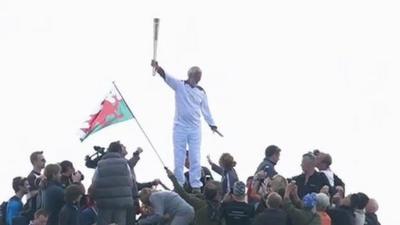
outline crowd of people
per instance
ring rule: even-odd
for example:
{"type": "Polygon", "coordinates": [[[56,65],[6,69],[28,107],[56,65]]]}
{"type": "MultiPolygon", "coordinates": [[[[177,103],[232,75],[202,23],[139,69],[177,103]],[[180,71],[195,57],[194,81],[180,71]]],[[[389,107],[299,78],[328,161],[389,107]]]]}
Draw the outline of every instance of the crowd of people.
{"type": "Polygon", "coordinates": [[[316,150],[303,154],[301,164],[302,173],[287,179],[274,169],[280,158],[281,149],[273,144],[265,149],[265,156],[253,174],[247,178],[246,183],[241,181],[235,169],[236,162],[230,153],[223,153],[216,164],[208,155],[207,158],[212,171],[220,175],[222,180],[216,181],[207,167],[200,165],[201,127],[201,114],[213,132],[223,137],[215,123],[210,111],[205,90],[198,85],[202,75],[201,69],[196,66],[189,68],[187,80],[178,80],[166,72],[156,61],[152,60],[151,65],[164,81],[175,93],[175,113],[173,134],[174,154],[174,173],[168,168],[164,168],[174,187],[172,192],[158,179],[145,183],[138,182],[135,175],[135,166],[139,160],[142,149],[138,148],[128,160],[126,147],[118,141],[112,142],[98,160],[91,161],[90,166],[96,168],[90,187],[85,188],[82,182],[84,175],[74,169],[73,162],[67,161],[47,165],[43,152],[32,152],[30,160],[34,168],[27,177],[15,177],[11,184],[16,194],[1,205],[1,222],[7,225],[107,225],[111,224],[126,225],[275,225],[379,225],[377,215],[378,205],[376,200],[361,192],[346,195],[345,183],[331,170],[332,158],[330,154],[316,150]],[[164,191],[156,190],[158,185],[163,187],[164,191]],[[23,204],[22,199],[26,194],[27,201],[23,204]]]}
{"type": "MultiPolygon", "coordinates": [[[[42,151],[33,152],[30,157],[33,169],[26,177],[15,177],[12,181],[12,187],[16,194],[1,205],[1,223],[8,225],[63,225],[124,224],[157,225],[161,224],[182,225],[307,225],[380,225],[376,213],[378,206],[377,201],[362,192],[347,194],[345,184],[330,168],[333,159],[330,154],[316,150],[303,154],[301,162],[302,174],[288,178],[284,177],[275,170],[275,165],[279,162],[281,149],[273,144],[265,149],[265,157],[252,175],[247,178],[246,182],[241,181],[235,170],[236,162],[233,156],[228,153],[222,154],[217,164],[207,157],[212,171],[222,176],[220,181],[214,180],[211,171],[205,166],[201,166],[201,190],[191,187],[189,171],[185,173],[185,181],[183,185],[169,168],[164,169],[173,185],[173,190],[170,190],[158,179],[143,184],[136,180],[134,168],[140,158],[141,148],[137,149],[130,158],[124,145],[118,141],[111,143],[97,164],[90,187],[86,187],[82,184],[83,174],[76,170],[72,162],[66,161],[46,165],[46,160],[42,151]],[[164,186],[163,190],[159,190],[160,185],[164,186]]],[[[190,155],[186,154],[185,167],[190,168],[190,155]]]]}

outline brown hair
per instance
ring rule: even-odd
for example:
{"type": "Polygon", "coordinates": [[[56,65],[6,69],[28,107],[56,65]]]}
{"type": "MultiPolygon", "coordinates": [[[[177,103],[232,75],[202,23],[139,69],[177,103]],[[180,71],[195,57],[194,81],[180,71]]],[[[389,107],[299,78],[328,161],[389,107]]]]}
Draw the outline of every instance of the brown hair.
{"type": "Polygon", "coordinates": [[[27,181],[27,178],[19,177],[15,177],[13,180],[12,186],[14,191],[15,191],[16,194],[20,189],[21,186],[24,186],[25,181],[27,181]]]}
{"type": "Polygon", "coordinates": [[[332,156],[331,158],[330,154],[324,153],[320,153],[322,154],[322,158],[321,163],[324,163],[328,165],[329,167],[332,163],[332,156]]]}
{"type": "Polygon", "coordinates": [[[139,198],[142,202],[144,204],[148,204],[149,202],[150,197],[152,192],[153,192],[151,188],[144,188],[140,191],[139,196],[139,198]]]}
{"type": "Polygon", "coordinates": [[[37,160],[39,155],[43,154],[43,151],[36,151],[32,153],[31,152],[30,159],[30,160],[32,164],[37,160]]]}
{"type": "Polygon", "coordinates": [[[49,181],[51,180],[55,180],[56,176],[61,170],[61,169],[60,165],[56,164],[50,164],[45,167],[44,174],[49,181]]]}
{"type": "Polygon", "coordinates": [[[279,194],[275,192],[271,192],[268,196],[266,200],[266,205],[267,203],[268,208],[272,208],[277,209],[275,208],[280,208],[282,204],[282,198],[279,194]]]}
{"type": "Polygon", "coordinates": [[[220,158],[219,160],[219,164],[226,169],[231,169],[236,166],[236,162],[234,160],[233,156],[228,153],[223,153],[220,158]]]}
{"type": "Polygon", "coordinates": [[[34,217],[36,219],[41,216],[48,217],[49,215],[47,211],[43,209],[40,209],[35,212],[34,217]]]}

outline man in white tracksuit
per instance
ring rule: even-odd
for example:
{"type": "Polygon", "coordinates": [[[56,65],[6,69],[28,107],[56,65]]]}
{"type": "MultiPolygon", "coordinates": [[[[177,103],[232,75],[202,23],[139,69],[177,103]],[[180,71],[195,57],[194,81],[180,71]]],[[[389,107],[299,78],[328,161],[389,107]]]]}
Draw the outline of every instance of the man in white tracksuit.
{"type": "Polygon", "coordinates": [[[153,60],[151,64],[164,80],[175,92],[175,112],[173,136],[174,152],[174,162],[175,166],[174,173],[182,187],[185,182],[184,170],[185,154],[187,146],[189,151],[190,168],[189,172],[190,182],[194,192],[199,192],[202,185],[200,180],[201,176],[200,154],[201,136],[201,113],[213,132],[218,132],[208,106],[207,97],[204,89],[197,85],[201,78],[202,73],[199,67],[193,67],[188,70],[188,79],[184,81],[174,78],[168,74],[158,65],[157,61],[153,60]]]}

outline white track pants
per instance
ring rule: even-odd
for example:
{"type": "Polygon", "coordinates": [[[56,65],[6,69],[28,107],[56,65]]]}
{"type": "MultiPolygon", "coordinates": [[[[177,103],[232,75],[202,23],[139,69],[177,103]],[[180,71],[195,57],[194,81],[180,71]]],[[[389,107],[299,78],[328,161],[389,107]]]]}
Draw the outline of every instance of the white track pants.
{"type": "Polygon", "coordinates": [[[174,148],[174,162],[175,166],[174,173],[178,181],[182,186],[185,182],[184,170],[184,166],[186,155],[187,146],[188,146],[190,165],[189,175],[190,179],[190,184],[192,188],[199,188],[203,185],[200,180],[201,176],[201,167],[200,163],[201,157],[200,151],[201,141],[201,128],[185,128],[178,126],[174,126],[173,138],[174,148]]]}

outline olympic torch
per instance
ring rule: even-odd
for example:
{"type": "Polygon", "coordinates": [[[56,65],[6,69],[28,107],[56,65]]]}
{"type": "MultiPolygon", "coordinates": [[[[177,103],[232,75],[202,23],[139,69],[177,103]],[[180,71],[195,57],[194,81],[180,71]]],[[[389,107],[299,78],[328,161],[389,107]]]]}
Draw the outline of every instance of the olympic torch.
{"type": "MultiPolygon", "coordinates": [[[[153,23],[154,30],[153,43],[153,60],[156,61],[157,55],[157,49],[158,35],[159,25],[160,19],[158,18],[154,18],[153,23]]],[[[152,75],[155,76],[156,72],[155,68],[153,68],[152,75]]]]}

